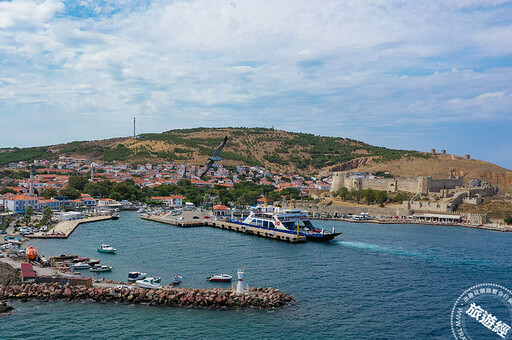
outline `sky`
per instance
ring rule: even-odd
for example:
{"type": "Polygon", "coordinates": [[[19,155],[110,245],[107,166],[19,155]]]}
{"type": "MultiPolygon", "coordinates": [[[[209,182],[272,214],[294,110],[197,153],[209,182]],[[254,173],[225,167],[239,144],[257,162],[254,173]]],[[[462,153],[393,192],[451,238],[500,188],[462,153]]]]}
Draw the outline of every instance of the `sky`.
{"type": "Polygon", "coordinates": [[[357,139],[378,146],[425,151],[446,149],[448,153],[486,160],[512,170],[512,0],[391,0],[387,1],[299,0],[191,0],[187,1],[87,0],[70,1],[48,0],[0,1],[0,147],[47,145],[78,140],[91,140],[132,135],[133,117],[137,117],[137,133],[160,132],[178,128],[207,127],[273,127],[283,130],[357,139]]]}

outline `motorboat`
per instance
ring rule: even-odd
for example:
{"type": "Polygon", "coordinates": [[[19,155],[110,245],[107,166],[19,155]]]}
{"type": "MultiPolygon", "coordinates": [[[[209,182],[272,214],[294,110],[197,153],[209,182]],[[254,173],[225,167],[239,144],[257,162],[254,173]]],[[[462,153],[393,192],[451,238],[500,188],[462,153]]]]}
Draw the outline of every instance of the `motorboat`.
{"type": "Polygon", "coordinates": [[[133,271],[135,272],[129,272],[128,275],[128,281],[130,282],[134,282],[138,280],[142,280],[145,279],[147,274],[146,273],[142,273],[138,271],[133,271]]]}
{"type": "Polygon", "coordinates": [[[120,217],[119,213],[115,213],[111,215],[111,219],[116,220],[120,218],[120,217]]]}
{"type": "Polygon", "coordinates": [[[107,272],[112,270],[112,266],[102,265],[95,265],[97,266],[92,266],[90,269],[91,272],[107,272]]]}
{"type": "Polygon", "coordinates": [[[80,262],[78,263],[71,264],[71,268],[72,266],[73,270],[75,270],[90,269],[91,267],[88,263],[80,262]]]}
{"type": "Polygon", "coordinates": [[[138,287],[142,288],[151,289],[158,289],[162,287],[159,283],[155,282],[154,278],[150,277],[148,277],[142,280],[138,280],[134,283],[136,283],[138,287]]]}
{"type": "Polygon", "coordinates": [[[171,285],[173,285],[173,286],[181,283],[182,281],[182,276],[177,275],[177,277],[176,275],[172,281],[171,280],[171,285]]]}
{"type": "Polygon", "coordinates": [[[214,275],[207,277],[207,280],[213,282],[229,282],[232,280],[232,276],[230,275],[225,274],[222,274],[218,275],[214,275]]]}
{"type": "Polygon", "coordinates": [[[116,249],[112,247],[111,246],[106,244],[102,244],[97,250],[98,252],[105,253],[114,254],[116,253],[116,249]]]}

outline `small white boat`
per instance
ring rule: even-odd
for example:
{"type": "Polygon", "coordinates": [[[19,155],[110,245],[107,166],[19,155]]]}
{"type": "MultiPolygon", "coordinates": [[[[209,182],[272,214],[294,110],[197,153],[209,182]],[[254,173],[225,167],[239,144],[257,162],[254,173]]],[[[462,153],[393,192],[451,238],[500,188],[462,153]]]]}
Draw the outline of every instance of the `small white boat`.
{"type": "Polygon", "coordinates": [[[154,278],[150,277],[149,277],[142,280],[137,280],[136,283],[140,288],[153,289],[158,289],[162,287],[159,283],[155,282],[154,278]]]}
{"type": "Polygon", "coordinates": [[[112,268],[111,266],[101,265],[95,265],[97,266],[92,266],[90,269],[91,272],[107,272],[112,270],[112,268]]]}
{"type": "Polygon", "coordinates": [[[212,282],[229,282],[232,280],[232,276],[230,275],[225,274],[221,274],[219,275],[214,275],[207,277],[207,281],[208,280],[212,282]]]}
{"type": "Polygon", "coordinates": [[[128,275],[128,281],[130,282],[134,282],[138,280],[142,280],[145,279],[147,274],[146,273],[142,273],[138,271],[133,271],[135,272],[129,272],[128,275]]]}
{"type": "Polygon", "coordinates": [[[76,263],[71,265],[74,270],[89,269],[92,267],[87,263],[81,262],[80,263],[76,263]]]}

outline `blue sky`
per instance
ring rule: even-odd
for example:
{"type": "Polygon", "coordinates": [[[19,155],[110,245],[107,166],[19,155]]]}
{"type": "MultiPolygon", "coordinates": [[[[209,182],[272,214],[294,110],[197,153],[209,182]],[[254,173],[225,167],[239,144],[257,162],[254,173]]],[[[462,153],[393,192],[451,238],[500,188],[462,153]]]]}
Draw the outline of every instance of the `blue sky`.
{"type": "Polygon", "coordinates": [[[73,1],[41,0],[0,1],[0,147],[45,145],[76,140],[92,140],[132,134],[132,117],[137,117],[137,132],[159,132],[177,128],[204,126],[262,126],[323,135],[347,137],[386,147],[428,151],[432,148],[493,162],[507,168],[512,169],[512,1],[502,0],[402,1],[257,0],[231,1],[209,0],[170,1],[86,0],[73,1]]]}

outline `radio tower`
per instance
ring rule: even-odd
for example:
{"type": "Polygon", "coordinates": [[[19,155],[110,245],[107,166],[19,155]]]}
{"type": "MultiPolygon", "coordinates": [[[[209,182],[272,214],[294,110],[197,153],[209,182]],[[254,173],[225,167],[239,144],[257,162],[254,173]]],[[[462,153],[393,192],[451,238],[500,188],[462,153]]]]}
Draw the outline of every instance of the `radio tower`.
{"type": "Polygon", "coordinates": [[[136,119],[134,116],[133,123],[133,137],[135,140],[136,136],[136,119]]]}

